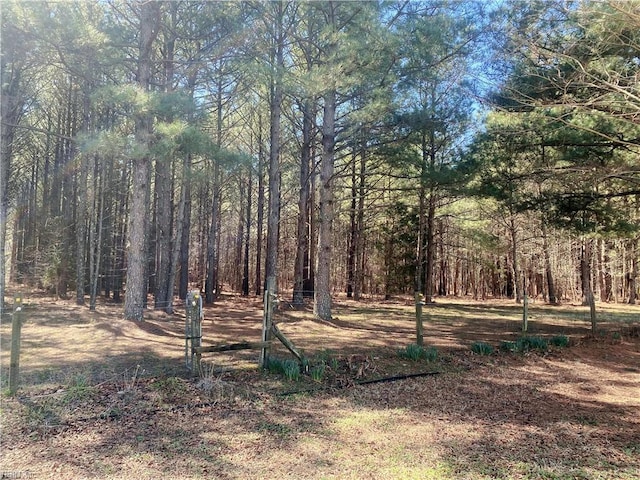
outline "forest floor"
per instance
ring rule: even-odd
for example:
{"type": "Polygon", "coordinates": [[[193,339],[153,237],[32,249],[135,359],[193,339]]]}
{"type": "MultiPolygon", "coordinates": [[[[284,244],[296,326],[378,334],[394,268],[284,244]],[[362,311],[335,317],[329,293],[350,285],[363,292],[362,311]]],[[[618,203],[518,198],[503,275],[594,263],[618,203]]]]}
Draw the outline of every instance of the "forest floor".
{"type": "MultiPolygon", "coordinates": [[[[22,334],[21,387],[14,397],[7,394],[11,322],[5,318],[0,328],[2,377],[0,457],[0,478],[244,479],[640,479],[640,306],[598,305],[601,330],[591,335],[586,307],[530,304],[530,334],[548,339],[561,334],[569,338],[570,345],[517,353],[497,348],[490,356],[473,353],[470,345],[481,340],[495,347],[520,338],[522,307],[505,301],[440,300],[425,309],[425,342],[438,350],[438,359],[413,361],[398,356],[398,351],[415,341],[415,319],[412,298],[385,302],[337,300],[333,322],[316,322],[309,309],[295,310],[282,301],[276,319],[279,327],[315,365],[322,365],[325,373],[319,382],[306,375],[297,381],[256,369],[258,351],[204,355],[204,376],[192,379],[184,369],[184,313],[179,307],[175,316],[149,310],[143,323],[121,320],[122,305],[101,304],[95,313],[72,303],[35,295],[26,299],[22,334]]],[[[226,296],[205,310],[204,345],[260,339],[262,308],[260,300],[226,296]]],[[[273,354],[287,359],[287,351],[277,346],[273,354]]]]}

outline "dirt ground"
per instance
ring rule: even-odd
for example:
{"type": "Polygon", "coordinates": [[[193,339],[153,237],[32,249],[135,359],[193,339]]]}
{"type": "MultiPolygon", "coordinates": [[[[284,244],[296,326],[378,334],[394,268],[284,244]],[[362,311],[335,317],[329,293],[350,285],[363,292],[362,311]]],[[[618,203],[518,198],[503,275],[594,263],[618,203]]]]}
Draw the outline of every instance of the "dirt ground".
{"type": "MultiPolygon", "coordinates": [[[[325,376],[318,382],[305,374],[298,382],[256,369],[258,351],[205,355],[203,377],[193,378],[184,369],[184,315],[180,306],[172,316],[150,310],[142,324],[121,320],[122,305],[102,304],[95,313],[69,302],[33,295],[27,301],[22,337],[21,388],[15,396],[6,395],[11,325],[5,318],[0,328],[2,381],[0,478],[178,478],[257,479],[261,478],[406,479],[640,479],[640,306],[598,305],[602,328],[592,335],[585,307],[530,305],[529,334],[546,338],[563,334],[570,339],[569,347],[519,353],[498,350],[489,356],[472,353],[470,346],[478,340],[496,346],[520,337],[522,307],[505,301],[441,300],[425,309],[425,341],[439,350],[436,361],[414,361],[399,357],[397,351],[415,341],[414,307],[411,299],[377,302],[336,301],[332,322],[315,321],[309,309],[295,310],[284,300],[275,319],[279,327],[307,357],[323,364],[325,376]]],[[[203,345],[260,340],[262,301],[227,296],[205,310],[203,345]]],[[[291,358],[282,346],[273,348],[273,356],[291,358]]]]}

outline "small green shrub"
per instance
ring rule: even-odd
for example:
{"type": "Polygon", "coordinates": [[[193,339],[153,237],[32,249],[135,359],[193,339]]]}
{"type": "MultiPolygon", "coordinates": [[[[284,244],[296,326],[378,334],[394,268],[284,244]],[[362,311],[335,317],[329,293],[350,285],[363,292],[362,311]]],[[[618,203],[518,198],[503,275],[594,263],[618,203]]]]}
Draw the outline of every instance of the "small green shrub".
{"type": "Polygon", "coordinates": [[[398,350],[398,355],[402,358],[408,359],[413,361],[417,361],[422,359],[428,361],[435,361],[437,358],[437,349],[432,346],[426,348],[422,346],[415,344],[411,344],[402,349],[398,350]]]}
{"type": "Polygon", "coordinates": [[[502,341],[499,346],[500,350],[505,351],[514,352],[517,350],[517,346],[516,342],[506,341],[502,341]]]}
{"type": "Polygon", "coordinates": [[[423,357],[426,361],[431,362],[436,360],[438,356],[438,353],[436,348],[431,346],[432,347],[427,347],[423,352],[423,357]]]}
{"type": "Polygon", "coordinates": [[[398,355],[402,358],[405,358],[414,361],[418,361],[420,358],[422,353],[423,347],[416,344],[409,344],[405,348],[398,351],[398,355]]]}
{"type": "Polygon", "coordinates": [[[280,358],[274,357],[269,357],[266,366],[267,371],[274,374],[284,374],[284,360],[280,358]]]}
{"type": "Polygon", "coordinates": [[[300,366],[297,361],[291,359],[287,359],[283,360],[276,357],[270,357],[268,361],[266,366],[267,370],[271,373],[283,375],[286,379],[298,381],[300,377],[300,366]]]}
{"type": "Polygon", "coordinates": [[[286,379],[294,381],[298,381],[300,378],[300,367],[297,361],[289,359],[284,361],[283,368],[283,373],[286,379]]]}
{"type": "Polygon", "coordinates": [[[313,380],[317,382],[318,382],[322,381],[325,372],[326,366],[324,363],[322,363],[315,366],[310,370],[310,374],[313,380]]]}
{"type": "Polygon", "coordinates": [[[494,348],[490,344],[483,342],[474,342],[471,346],[471,350],[475,353],[481,355],[490,355],[494,353],[494,348]]]}
{"type": "Polygon", "coordinates": [[[532,350],[539,350],[544,351],[548,349],[548,344],[546,340],[540,337],[530,337],[528,336],[519,338],[516,342],[516,350],[520,352],[526,352],[532,350]]]}
{"type": "Polygon", "coordinates": [[[549,343],[554,346],[559,347],[567,347],[569,344],[569,339],[567,336],[563,335],[558,335],[549,339],[549,343]]]}

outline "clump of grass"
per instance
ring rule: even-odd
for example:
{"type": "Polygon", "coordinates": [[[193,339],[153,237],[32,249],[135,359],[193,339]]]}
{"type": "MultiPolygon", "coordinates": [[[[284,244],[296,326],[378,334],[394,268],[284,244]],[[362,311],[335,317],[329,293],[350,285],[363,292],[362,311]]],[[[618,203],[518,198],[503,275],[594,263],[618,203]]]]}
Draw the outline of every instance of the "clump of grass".
{"type": "Polygon", "coordinates": [[[398,350],[398,356],[402,358],[414,361],[424,360],[430,362],[436,360],[438,355],[436,348],[432,346],[426,347],[415,344],[411,344],[402,349],[398,350]]]}
{"type": "Polygon", "coordinates": [[[90,385],[87,377],[82,374],[76,374],[68,385],[64,395],[64,401],[67,403],[71,403],[84,400],[89,397],[95,392],[95,388],[90,385]]]}
{"type": "Polygon", "coordinates": [[[319,382],[324,378],[325,370],[326,370],[326,366],[323,362],[311,368],[310,373],[311,376],[314,381],[319,382]]]}
{"type": "Polygon", "coordinates": [[[300,367],[297,361],[289,359],[284,361],[284,375],[287,380],[296,381],[300,380],[300,367]]]}
{"type": "Polygon", "coordinates": [[[502,341],[499,346],[500,350],[511,352],[516,352],[517,348],[516,342],[506,341],[502,341]]]}
{"type": "Polygon", "coordinates": [[[569,344],[569,339],[567,336],[563,335],[559,335],[552,337],[549,339],[549,343],[554,346],[559,347],[567,347],[569,344]]]}
{"type": "Polygon", "coordinates": [[[286,379],[296,381],[300,380],[300,365],[295,360],[289,359],[282,359],[275,357],[270,357],[268,361],[266,366],[267,370],[271,373],[283,375],[286,379]]]}
{"type": "Polygon", "coordinates": [[[483,342],[474,342],[471,346],[471,350],[475,353],[481,355],[490,355],[494,353],[494,348],[490,344],[483,342]]]}
{"type": "Polygon", "coordinates": [[[499,348],[501,351],[525,353],[533,350],[546,351],[548,348],[549,344],[557,346],[567,346],[570,340],[565,336],[558,336],[554,337],[548,341],[542,337],[534,336],[524,336],[517,339],[515,342],[511,341],[501,341],[499,348]]]}
{"type": "Polygon", "coordinates": [[[535,350],[546,351],[548,347],[548,343],[545,339],[541,337],[531,336],[520,337],[516,342],[516,350],[522,352],[526,352],[531,350],[535,350]]]}

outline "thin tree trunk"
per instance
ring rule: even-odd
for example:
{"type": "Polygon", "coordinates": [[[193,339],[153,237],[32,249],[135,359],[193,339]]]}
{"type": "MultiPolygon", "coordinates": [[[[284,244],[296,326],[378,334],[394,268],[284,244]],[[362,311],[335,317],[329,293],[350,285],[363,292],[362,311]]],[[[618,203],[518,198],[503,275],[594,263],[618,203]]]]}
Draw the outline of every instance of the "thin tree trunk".
{"type": "Polygon", "coordinates": [[[583,298],[583,304],[590,306],[590,317],[592,330],[595,334],[597,327],[597,321],[595,309],[595,302],[591,280],[591,240],[585,238],[582,243],[580,268],[583,298]]]}
{"type": "Polygon", "coordinates": [[[258,171],[257,175],[258,179],[257,218],[256,235],[256,253],[255,276],[255,294],[260,297],[262,290],[262,261],[263,239],[265,190],[264,189],[264,162],[265,164],[262,131],[262,118],[259,114],[258,123],[258,171]]]}
{"type": "Polygon", "coordinates": [[[213,195],[211,213],[211,220],[207,245],[207,278],[205,284],[205,301],[210,304],[215,300],[214,291],[217,293],[218,274],[217,267],[218,262],[217,259],[219,245],[218,244],[218,222],[220,214],[220,166],[218,161],[214,159],[213,190],[213,195]]]}
{"type": "Polygon", "coordinates": [[[351,163],[351,207],[349,210],[350,227],[347,247],[347,288],[346,292],[347,298],[352,298],[354,289],[356,262],[357,225],[356,220],[357,196],[358,192],[357,185],[357,156],[355,150],[353,151],[351,163]]]}
{"type": "Polygon", "coordinates": [[[311,160],[313,119],[311,102],[307,100],[302,107],[303,118],[301,160],[299,180],[300,186],[298,200],[297,239],[297,245],[295,261],[293,294],[292,303],[297,306],[304,304],[304,294],[305,266],[308,261],[309,247],[309,213],[310,191],[310,164],[311,160]]]}
{"type": "Polygon", "coordinates": [[[428,202],[426,222],[426,235],[425,258],[425,277],[424,281],[425,303],[429,304],[433,302],[433,279],[433,275],[435,259],[435,224],[436,198],[435,188],[431,187],[430,189],[428,202]]]}
{"type": "Polygon", "coordinates": [[[543,250],[545,274],[548,293],[548,302],[553,305],[555,305],[559,303],[557,296],[551,263],[551,260],[549,248],[547,228],[543,218],[542,225],[542,230],[543,250]]]}
{"type": "Polygon", "coordinates": [[[320,200],[318,221],[319,225],[319,234],[316,265],[314,315],[322,320],[330,320],[332,307],[330,274],[331,270],[331,257],[333,234],[333,219],[334,215],[333,184],[335,135],[336,90],[331,90],[324,95],[324,105],[322,135],[322,153],[320,177],[320,200]]]}
{"type": "Polygon", "coordinates": [[[242,296],[249,296],[249,273],[250,261],[249,257],[250,251],[251,215],[252,197],[252,186],[253,188],[252,174],[253,168],[251,164],[248,168],[248,183],[246,199],[246,222],[244,234],[244,250],[243,267],[242,290],[242,296]]]}
{"type": "Polygon", "coordinates": [[[512,273],[514,294],[516,303],[522,303],[522,291],[521,274],[518,259],[518,230],[514,214],[512,212],[509,219],[509,229],[511,248],[511,267],[512,273]]]}
{"type": "Polygon", "coordinates": [[[240,267],[243,263],[244,230],[246,221],[245,217],[246,215],[245,203],[246,187],[245,180],[241,175],[238,179],[238,183],[239,193],[238,198],[240,199],[238,220],[234,250],[234,258],[235,258],[232,278],[235,291],[242,291],[243,271],[240,267]]]}
{"type": "MultiPolygon", "coordinates": [[[[82,155],[80,159],[80,167],[77,196],[78,200],[77,205],[77,212],[75,224],[76,232],[76,305],[84,305],[85,287],[86,256],[85,247],[86,243],[87,213],[88,200],[87,193],[88,171],[88,160],[87,155],[82,155]]],[[[85,95],[84,108],[84,116],[83,125],[84,129],[88,129],[89,103],[89,99],[85,95]]]]}
{"type": "Polygon", "coordinates": [[[637,287],[638,265],[638,238],[630,242],[631,262],[631,270],[629,273],[629,293],[627,303],[630,304],[635,304],[637,299],[637,287]]]}
{"type": "Polygon", "coordinates": [[[12,156],[14,132],[19,117],[20,103],[18,99],[18,88],[19,78],[13,78],[11,84],[5,86],[5,77],[4,73],[5,65],[5,59],[3,54],[2,61],[3,72],[2,93],[2,100],[0,104],[2,115],[0,146],[1,150],[0,155],[0,273],[0,316],[4,311],[4,305],[6,273],[6,239],[8,218],[9,192],[9,175],[12,156]]]}
{"type": "MultiPolygon", "coordinates": [[[[99,275],[101,266],[100,261],[102,254],[102,244],[105,202],[106,176],[104,173],[100,177],[100,182],[94,180],[94,205],[98,203],[97,211],[94,207],[94,214],[97,213],[96,223],[90,232],[90,293],[90,310],[95,312],[98,293],[99,275]]],[[[96,167],[94,173],[94,179],[98,178],[99,164],[96,157],[96,167]]]]}
{"type": "Polygon", "coordinates": [[[186,154],[184,161],[184,174],[183,172],[181,199],[184,198],[184,202],[182,214],[183,219],[181,224],[177,224],[181,234],[179,238],[180,242],[180,254],[179,258],[180,270],[179,293],[179,298],[186,299],[189,282],[189,260],[191,215],[191,154],[186,154]]]}
{"type": "Polygon", "coordinates": [[[355,254],[356,259],[355,268],[354,299],[358,301],[361,300],[364,288],[364,279],[365,261],[366,257],[365,252],[364,212],[365,205],[366,181],[366,142],[363,140],[361,144],[361,148],[360,152],[361,160],[359,173],[358,196],[358,200],[356,222],[355,254]]]}
{"type": "MultiPolygon", "coordinates": [[[[182,170],[182,178],[176,223],[176,227],[171,244],[172,245],[169,276],[167,287],[167,303],[164,311],[169,314],[173,314],[173,300],[178,268],[178,261],[180,257],[182,248],[183,231],[185,228],[185,219],[187,210],[188,188],[187,184],[188,180],[190,165],[190,155],[186,154],[183,161],[182,170]]],[[[188,257],[187,262],[183,267],[188,271],[188,257]]]]}
{"type": "Polygon", "coordinates": [[[276,277],[276,292],[278,288],[277,265],[279,241],[279,228],[281,195],[280,186],[280,162],[281,122],[281,114],[283,95],[282,76],[284,64],[284,52],[283,7],[282,2],[277,2],[276,6],[277,10],[274,27],[275,31],[274,48],[272,55],[273,73],[271,86],[270,115],[270,150],[268,179],[269,177],[269,197],[267,227],[267,244],[265,274],[267,278],[276,277]]]}

